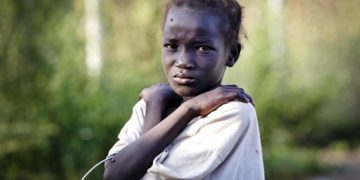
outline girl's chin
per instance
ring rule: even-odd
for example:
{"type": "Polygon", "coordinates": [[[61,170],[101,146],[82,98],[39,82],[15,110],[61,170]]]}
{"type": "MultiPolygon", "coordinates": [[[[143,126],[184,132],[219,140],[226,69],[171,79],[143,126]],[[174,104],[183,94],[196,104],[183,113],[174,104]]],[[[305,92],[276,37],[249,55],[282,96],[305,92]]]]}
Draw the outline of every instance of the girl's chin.
{"type": "Polygon", "coordinates": [[[206,87],[202,86],[195,86],[197,85],[192,86],[188,86],[175,84],[170,84],[171,88],[173,89],[176,94],[185,98],[186,97],[194,97],[198,95],[208,91],[218,86],[213,85],[215,86],[206,87]]]}
{"type": "Polygon", "coordinates": [[[201,94],[201,91],[193,88],[187,87],[173,87],[173,89],[177,95],[182,96],[185,100],[185,98],[189,99],[190,98],[198,95],[201,94]]]}

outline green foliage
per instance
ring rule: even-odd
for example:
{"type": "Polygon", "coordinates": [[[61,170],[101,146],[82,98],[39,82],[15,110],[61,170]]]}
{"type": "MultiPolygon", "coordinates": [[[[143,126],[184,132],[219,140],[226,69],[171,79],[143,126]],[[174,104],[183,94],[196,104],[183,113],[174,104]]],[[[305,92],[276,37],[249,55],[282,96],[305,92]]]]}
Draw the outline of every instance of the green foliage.
{"type": "MultiPolygon", "coordinates": [[[[154,0],[144,1],[109,0],[100,2],[100,12],[102,32],[102,48],[104,64],[101,75],[96,78],[89,77],[85,66],[84,1],[53,1],[5,0],[0,3],[0,179],[79,179],[92,165],[104,158],[114,142],[119,131],[130,115],[133,106],[141,89],[154,83],[164,81],[161,63],[161,29],[162,3],[154,0]]],[[[350,149],[359,145],[359,122],[360,83],[358,78],[360,35],[360,24],[349,19],[359,19],[360,14],[355,8],[356,0],[350,0],[342,3],[304,0],[306,1],[289,1],[284,4],[283,19],[279,18],[269,10],[265,1],[245,1],[245,28],[248,32],[249,39],[243,39],[244,48],[239,61],[234,68],[228,69],[225,79],[225,83],[235,83],[244,88],[254,97],[261,130],[266,173],[268,179],[292,179],[301,174],[323,171],[324,167],[319,164],[319,148],[325,148],[338,142],[350,149]],[[272,31],[283,29],[283,37],[275,35],[272,31]],[[275,44],[283,44],[283,49],[275,44]]],[[[101,166],[88,179],[101,179],[102,171],[101,166]]]]}

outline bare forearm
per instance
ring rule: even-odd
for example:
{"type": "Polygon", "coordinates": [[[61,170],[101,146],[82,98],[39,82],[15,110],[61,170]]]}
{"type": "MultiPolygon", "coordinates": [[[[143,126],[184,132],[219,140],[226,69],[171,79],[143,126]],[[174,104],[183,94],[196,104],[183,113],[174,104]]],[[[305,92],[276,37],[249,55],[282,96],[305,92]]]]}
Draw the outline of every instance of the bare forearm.
{"type": "Polygon", "coordinates": [[[153,101],[147,101],[146,104],[146,114],[144,118],[145,119],[144,122],[142,129],[142,133],[140,134],[144,134],[158,124],[161,120],[165,118],[165,114],[166,108],[164,103],[160,103],[153,101]]]}
{"type": "Polygon", "coordinates": [[[151,166],[153,159],[180,133],[190,120],[194,118],[196,114],[194,110],[185,105],[182,105],[162,121],[147,132],[137,140],[127,146],[115,155],[115,162],[108,162],[105,164],[105,168],[104,179],[139,179],[145,174],[147,169],[151,166]]]}

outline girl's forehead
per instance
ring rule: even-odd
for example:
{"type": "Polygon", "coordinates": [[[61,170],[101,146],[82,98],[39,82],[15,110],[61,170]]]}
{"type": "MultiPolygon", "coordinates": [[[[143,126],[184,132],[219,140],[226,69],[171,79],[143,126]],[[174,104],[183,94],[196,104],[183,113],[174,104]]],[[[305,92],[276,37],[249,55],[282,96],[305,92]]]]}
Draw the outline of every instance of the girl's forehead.
{"type": "Polygon", "coordinates": [[[220,25],[220,18],[211,14],[197,11],[187,8],[181,8],[177,9],[170,10],[164,25],[163,34],[163,40],[165,41],[184,42],[182,43],[191,42],[196,42],[222,44],[226,43],[225,37],[220,25]]]}
{"type": "Polygon", "coordinates": [[[195,27],[198,29],[204,29],[215,30],[219,31],[220,29],[221,18],[217,15],[208,11],[204,10],[200,10],[192,9],[185,7],[172,7],[168,12],[167,16],[164,23],[164,31],[166,31],[170,29],[168,28],[181,27],[195,27]]]}
{"type": "MultiPolygon", "coordinates": [[[[214,18],[215,17],[219,19],[221,19],[220,15],[211,9],[195,9],[184,6],[180,7],[171,7],[167,13],[166,16],[167,16],[166,21],[169,17],[173,17],[175,16],[179,18],[196,17],[201,17],[203,18],[210,17],[214,18]]],[[[170,18],[170,21],[171,19],[173,18],[170,18]]]]}

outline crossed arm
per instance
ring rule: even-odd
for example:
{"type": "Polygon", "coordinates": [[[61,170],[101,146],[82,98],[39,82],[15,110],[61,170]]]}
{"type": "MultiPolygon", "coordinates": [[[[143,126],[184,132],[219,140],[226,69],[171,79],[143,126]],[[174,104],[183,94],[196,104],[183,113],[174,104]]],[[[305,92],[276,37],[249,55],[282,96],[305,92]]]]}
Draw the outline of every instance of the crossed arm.
{"type": "Polygon", "coordinates": [[[192,119],[198,116],[205,116],[220,106],[232,100],[239,100],[245,102],[252,102],[250,96],[246,95],[242,89],[235,86],[220,86],[208,92],[201,94],[182,103],[182,98],[178,96],[173,92],[168,84],[158,84],[144,90],[140,96],[146,101],[146,111],[142,134],[139,139],[128,145],[118,152],[114,157],[114,161],[106,161],[105,166],[104,179],[139,179],[145,174],[147,170],[152,164],[153,159],[164,150],[167,145],[177,136],[192,119]]]}

